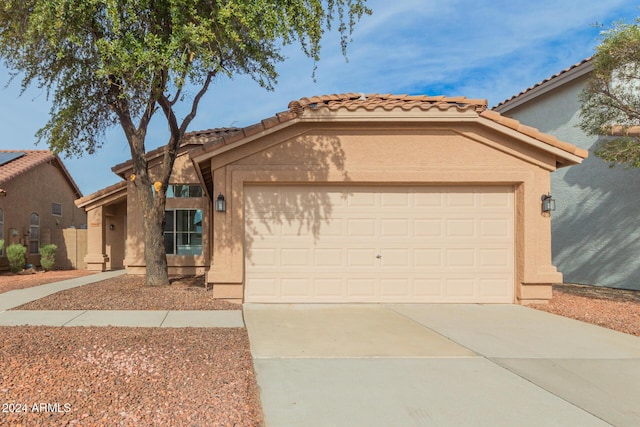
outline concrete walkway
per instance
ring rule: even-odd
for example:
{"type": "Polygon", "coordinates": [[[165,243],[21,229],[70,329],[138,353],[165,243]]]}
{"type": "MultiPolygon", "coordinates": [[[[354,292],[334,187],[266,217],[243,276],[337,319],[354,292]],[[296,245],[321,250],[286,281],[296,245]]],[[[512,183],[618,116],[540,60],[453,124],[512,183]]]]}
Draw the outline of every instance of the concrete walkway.
{"type": "Polygon", "coordinates": [[[640,392],[640,338],[517,305],[427,305],[273,305],[245,304],[244,311],[267,427],[328,426],[640,426],[640,406],[636,403],[640,392]]]}
{"type": "Polygon", "coordinates": [[[243,315],[241,310],[178,311],[156,310],[10,310],[16,307],[61,291],[97,282],[124,274],[125,270],[116,270],[23,289],[15,290],[0,294],[0,326],[34,325],[39,326],[110,326],[133,327],[244,327],[243,315]]]}

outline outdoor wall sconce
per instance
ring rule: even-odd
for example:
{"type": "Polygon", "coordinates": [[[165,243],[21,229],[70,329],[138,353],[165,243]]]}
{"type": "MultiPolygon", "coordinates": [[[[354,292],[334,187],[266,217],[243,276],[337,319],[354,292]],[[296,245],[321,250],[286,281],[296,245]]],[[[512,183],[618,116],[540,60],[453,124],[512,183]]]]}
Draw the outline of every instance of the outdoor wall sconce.
{"type": "Polygon", "coordinates": [[[226,204],[225,197],[221,194],[223,193],[219,193],[216,200],[216,211],[219,212],[225,212],[226,210],[226,204]]]}
{"type": "Polygon", "coordinates": [[[109,227],[109,228],[112,232],[115,228],[115,225],[114,224],[110,224],[109,227]]]}
{"type": "Polygon", "coordinates": [[[550,212],[555,210],[555,201],[550,194],[546,194],[548,195],[543,195],[541,196],[542,204],[542,211],[545,212],[550,212]]]}

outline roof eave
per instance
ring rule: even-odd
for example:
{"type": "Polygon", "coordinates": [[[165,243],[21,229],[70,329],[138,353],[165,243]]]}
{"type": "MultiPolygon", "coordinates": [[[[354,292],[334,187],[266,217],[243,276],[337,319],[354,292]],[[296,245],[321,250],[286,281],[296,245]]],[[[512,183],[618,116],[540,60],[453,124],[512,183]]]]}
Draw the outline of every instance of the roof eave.
{"type": "Polygon", "coordinates": [[[577,79],[589,73],[593,70],[593,63],[590,57],[577,65],[550,78],[508,99],[493,107],[492,110],[500,113],[504,113],[514,109],[519,106],[528,102],[577,79]]]}
{"type": "Polygon", "coordinates": [[[127,181],[119,181],[119,182],[86,196],[75,200],[74,203],[79,208],[86,208],[95,205],[99,205],[112,202],[116,199],[126,198],[127,188],[127,181]]]}

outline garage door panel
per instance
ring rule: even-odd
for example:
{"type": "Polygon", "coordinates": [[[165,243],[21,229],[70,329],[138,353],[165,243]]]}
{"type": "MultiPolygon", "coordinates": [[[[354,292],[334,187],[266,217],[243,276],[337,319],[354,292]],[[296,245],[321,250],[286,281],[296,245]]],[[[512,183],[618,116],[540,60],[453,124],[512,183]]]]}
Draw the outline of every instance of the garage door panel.
{"type": "Polygon", "coordinates": [[[505,189],[507,188],[501,190],[497,189],[489,193],[479,194],[479,204],[480,208],[511,208],[512,206],[513,199],[511,195],[511,189],[505,189]]]}
{"type": "Polygon", "coordinates": [[[445,222],[446,237],[451,238],[465,239],[470,238],[476,237],[476,219],[450,219],[445,222]]]}
{"type": "Polygon", "coordinates": [[[480,263],[479,267],[482,269],[494,269],[498,268],[508,272],[509,267],[513,262],[512,256],[510,251],[504,248],[487,248],[485,249],[479,249],[479,257],[480,263]]]}
{"type": "Polygon", "coordinates": [[[416,219],[413,221],[414,225],[414,237],[419,238],[432,237],[430,238],[443,237],[444,235],[444,230],[445,228],[443,224],[444,221],[440,219],[416,219]]]}
{"type": "Polygon", "coordinates": [[[389,192],[381,193],[380,208],[393,208],[395,209],[400,208],[410,208],[410,195],[405,192],[401,191],[396,192],[390,191],[389,192]]]}
{"type": "Polygon", "coordinates": [[[279,251],[274,248],[255,248],[251,250],[251,256],[247,258],[248,263],[253,266],[274,266],[279,264],[279,251]]]}
{"type": "Polygon", "coordinates": [[[449,278],[445,279],[445,294],[449,297],[454,297],[457,299],[462,301],[467,300],[473,300],[476,295],[475,290],[475,280],[471,277],[466,278],[449,278]]]}
{"type": "Polygon", "coordinates": [[[371,301],[376,298],[378,292],[376,292],[377,284],[377,280],[373,278],[368,278],[356,279],[346,278],[346,295],[349,300],[354,300],[371,301]]]}
{"type": "Polygon", "coordinates": [[[478,279],[479,287],[479,292],[480,298],[485,299],[492,300],[497,297],[501,296],[505,287],[509,285],[507,279],[502,276],[497,275],[487,277],[478,279]]]}
{"type": "Polygon", "coordinates": [[[439,248],[419,248],[414,250],[414,262],[413,264],[414,268],[423,269],[440,269],[444,268],[443,260],[444,258],[443,254],[443,250],[439,248]]]}
{"type": "Polygon", "coordinates": [[[390,268],[408,268],[412,263],[412,251],[407,248],[385,248],[380,250],[375,259],[378,260],[380,266],[383,271],[390,268]],[[380,255],[379,260],[377,256],[380,255]]]}
{"type": "Polygon", "coordinates": [[[381,238],[406,238],[411,235],[411,224],[409,219],[398,219],[394,218],[392,219],[384,219],[380,220],[381,232],[381,238]]]}
{"type": "Polygon", "coordinates": [[[473,207],[477,205],[477,200],[476,195],[465,190],[457,189],[451,189],[445,196],[445,206],[454,208],[461,207],[469,208],[473,207]]]}
{"type": "Polygon", "coordinates": [[[361,248],[352,248],[346,250],[347,256],[347,264],[348,268],[363,267],[372,268],[376,266],[376,254],[374,249],[369,248],[365,249],[361,248]]]}
{"type": "Polygon", "coordinates": [[[445,268],[448,270],[454,269],[456,270],[473,269],[477,268],[476,249],[471,249],[466,248],[462,249],[445,249],[445,268]]]}
{"type": "Polygon", "coordinates": [[[509,187],[439,187],[417,186],[378,187],[286,186],[259,187],[245,187],[246,255],[245,301],[254,302],[513,302],[514,274],[514,255],[513,189],[509,187]],[[303,206],[321,201],[328,204],[306,212],[303,206]],[[256,206],[264,199],[274,211],[269,212],[256,206]]]}
{"type": "Polygon", "coordinates": [[[336,268],[342,269],[345,265],[345,259],[344,250],[336,248],[334,249],[318,249],[318,248],[314,250],[314,261],[313,265],[318,268],[322,269],[323,268],[335,269],[336,268]]]}
{"type": "Polygon", "coordinates": [[[284,248],[280,250],[281,256],[281,265],[286,268],[289,267],[305,267],[309,265],[310,259],[310,255],[311,249],[303,248],[284,248]]]}
{"type": "Polygon", "coordinates": [[[513,235],[513,231],[511,226],[512,222],[507,218],[501,218],[499,219],[483,219],[479,220],[479,227],[480,237],[485,239],[494,238],[499,238],[506,239],[510,240],[513,235]]]}
{"type": "Polygon", "coordinates": [[[386,298],[393,299],[404,299],[407,295],[411,293],[411,281],[406,278],[393,278],[389,279],[381,279],[381,295],[386,298]]]}
{"type": "Polygon", "coordinates": [[[311,288],[311,284],[309,279],[305,277],[289,277],[281,279],[280,284],[280,295],[286,298],[292,297],[296,298],[309,296],[311,288]]]}
{"type": "Polygon", "coordinates": [[[314,291],[313,293],[314,297],[323,299],[325,301],[336,301],[340,302],[345,298],[343,279],[335,278],[319,278],[314,280],[314,291]]]}

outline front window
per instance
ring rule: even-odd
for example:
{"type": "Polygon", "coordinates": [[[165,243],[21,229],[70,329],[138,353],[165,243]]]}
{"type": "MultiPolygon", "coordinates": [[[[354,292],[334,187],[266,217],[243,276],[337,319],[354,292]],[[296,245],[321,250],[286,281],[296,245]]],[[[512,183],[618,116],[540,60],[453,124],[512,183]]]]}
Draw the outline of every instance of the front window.
{"type": "Polygon", "coordinates": [[[165,215],[164,238],[166,255],[202,255],[202,211],[198,209],[177,209],[175,210],[166,210],[165,215]]]}
{"type": "Polygon", "coordinates": [[[30,215],[29,240],[29,254],[38,254],[39,250],[40,228],[39,215],[35,212],[30,215]]]}
{"type": "Polygon", "coordinates": [[[52,203],[52,215],[55,216],[62,216],[62,205],[58,203],[52,203]]]}
{"type": "Polygon", "coordinates": [[[202,187],[198,185],[180,184],[170,184],[167,189],[166,198],[194,198],[203,197],[202,187]]]}

